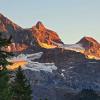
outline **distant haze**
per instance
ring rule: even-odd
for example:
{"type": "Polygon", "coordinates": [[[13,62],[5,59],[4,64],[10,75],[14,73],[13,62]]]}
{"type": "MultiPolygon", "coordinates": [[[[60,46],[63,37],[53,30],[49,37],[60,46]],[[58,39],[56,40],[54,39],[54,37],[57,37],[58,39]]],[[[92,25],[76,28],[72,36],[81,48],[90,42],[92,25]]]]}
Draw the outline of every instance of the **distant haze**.
{"type": "Polygon", "coordinates": [[[100,0],[0,0],[0,13],[1,13],[9,18],[16,23],[22,27],[26,28],[31,27],[36,24],[37,21],[42,21],[44,25],[53,30],[56,31],[61,38],[65,43],[74,43],[78,41],[84,36],[89,36],[93,37],[100,42],[100,0]]]}

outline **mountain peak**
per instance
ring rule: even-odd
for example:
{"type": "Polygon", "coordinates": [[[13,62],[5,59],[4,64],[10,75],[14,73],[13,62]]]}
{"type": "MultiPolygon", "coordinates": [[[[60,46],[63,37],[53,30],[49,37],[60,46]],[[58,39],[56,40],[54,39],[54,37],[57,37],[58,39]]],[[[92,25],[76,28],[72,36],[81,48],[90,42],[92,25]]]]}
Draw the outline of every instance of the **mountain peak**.
{"type": "Polygon", "coordinates": [[[89,44],[87,45],[93,44],[91,45],[95,44],[99,44],[95,39],[91,37],[86,36],[82,38],[78,43],[85,45],[86,45],[89,44]]]}
{"type": "Polygon", "coordinates": [[[38,21],[36,25],[31,28],[31,30],[36,40],[39,45],[40,46],[44,48],[55,48],[58,47],[51,42],[53,41],[59,43],[63,43],[57,33],[51,30],[46,28],[42,23],[41,21],[38,21]]]}
{"type": "Polygon", "coordinates": [[[100,58],[100,46],[99,42],[97,42],[94,38],[90,37],[86,37],[88,36],[84,37],[78,42],[77,43],[77,44],[81,44],[82,46],[85,50],[84,54],[89,58],[91,59],[92,58],[96,58],[94,59],[100,58]]]}
{"type": "Polygon", "coordinates": [[[7,19],[4,15],[0,13],[0,23],[4,21],[6,20],[4,19],[7,19]]]}
{"type": "Polygon", "coordinates": [[[3,14],[0,13],[0,17],[4,17],[3,14]]]}
{"type": "Polygon", "coordinates": [[[14,23],[9,19],[2,14],[0,12],[0,31],[5,32],[9,33],[7,32],[12,33],[18,30],[23,29],[21,27],[14,23]]]}
{"type": "Polygon", "coordinates": [[[40,30],[44,30],[45,28],[45,27],[41,21],[38,21],[36,25],[36,28],[40,30]]]}
{"type": "Polygon", "coordinates": [[[98,43],[95,39],[91,37],[86,36],[82,38],[84,39],[82,40],[86,40],[90,42],[98,43]]]}

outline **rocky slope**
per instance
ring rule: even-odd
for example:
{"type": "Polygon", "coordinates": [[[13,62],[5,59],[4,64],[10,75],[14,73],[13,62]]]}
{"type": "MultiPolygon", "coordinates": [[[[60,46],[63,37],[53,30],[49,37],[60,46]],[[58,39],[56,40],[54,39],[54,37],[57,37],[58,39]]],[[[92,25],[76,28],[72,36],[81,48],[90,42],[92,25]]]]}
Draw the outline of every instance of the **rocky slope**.
{"type": "Polygon", "coordinates": [[[81,44],[84,49],[85,49],[84,54],[88,57],[86,58],[94,59],[92,58],[96,59],[100,59],[100,43],[99,43],[94,39],[91,37],[84,37],[76,44],[81,44]]]}
{"type": "Polygon", "coordinates": [[[7,33],[12,33],[22,29],[21,27],[14,23],[6,17],[0,13],[0,31],[7,33]]]}
{"type": "Polygon", "coordinates": [[[11,66],[10,66],[12,70],[18,67],[16,66],[22,65],[24,71],[31,84],[33,93],[33,100],[38,100],[41,98],[44,100],[46,97],[50,100],[66,100],[66,99],[70,100],[69,98],[69,94],[71,95],[84,88],[93,89],[97,91],[100,91],[100,61],[98,60],[90,60],[85,57],[86,56],[90,58],[95,58],[100,57],[100,45],[97,41],[92,38],[88,37],[85,37],[75,44],[71,45],[67,45],[63,44],[63,43],[57,34],[57,33],[48,29],[40,22],[39,22],[34,26],[33,27],[28,29],[24,29],[17,25],[12,22],[8,19],[2,15],[0,15],[0,29],[3,33],[3,37],[5,37],[9,38],[10,35],[12,35],[12,44],[6,48],[5,49],[10,52],[11,51],[22,53],[22,55],[17,56],[12,59],[15,63],[11,66]],[[84,50],[84,52],[75,52],[79,50],[84,50]],[[23,61],[23,59],[25,60],[25,64],[24,66],[24,62],[17,61],[19,60],[23,61]],[[34,55],[34,52],[43,52],[41,53],[35,53],[34,55]]]}
{"type": "Polygon", "coordinates": [[[24,69],[25,74],[29,80],[32,87],[33,93],[33,100],[39,100],[40,98],[43,99],[47,98],[51,100],[73,100],[71,98],[73,94],[77,94],[80,90],[85,89],[92,89],[98,92],[100,91],[100,77],[99,79],[100,73],[100,61],[94,60],[89,60],[85,58],[85,56],[79,53],[72,51],[63,51],[63,55],[58,49],[49,49],[49,52],[48,50],[43,53],[39,52],[40,53],[21,55],[17,56],[15,59],[15,57],[11,60],[15,60],[14,61],[19,59],[24,60],[29,63],[25,64],[27,65],[22,65],[23,71],[24,69]]]}
{"type": "Polygon", "coordinates": [[[62,49],[76,51],[83,53],[87,58],[92,59],[100,59],[100,43],[99,43],[94,39],[90,37],[85,37],[83,38],[78,42],[76,44],[68,45],[63,44],[63,43],[60,38],[57,34],[57,33],[53,31],[46,28],[40,21],[36,23],[37,24],[32,27],[33,28],[24,29],[19,26],[11,21],[7,18],[1,14],[0,15],[0,31],[3,32],[3,37],[9,38],[10,34],[12,37],[12,44],[5,49],[10,52],[10,51],[15,52],[23,52],[27,53],[31,52],[30,53],[34,52],[43,51],[45,49],[53,49],[61,47],[62,49]],[[58,45],[59,43],[60,45],[60,46],[58,45]]]}
{"type": "Polygon", "coordinates": [[[39,21],[39,23],[38,21],[36,25],[32,27],[31,32],[32,30],[33,35],[41,47],[48,49],[49,48],[56,48],[56,46],[51,42],[53,41],[59,43],[63,43],[59,37],[56,32],[53,31],[46,28],[45,27],[42,23],[42,22],[39,21]]]}
{"type": "Polygon", "coordinates": [[[59,43],[63,43],[57,34],[57,33],[46,28],[39,20],[39,23],[38,21],[36,25],[31,28],[27,29],[24,29],[19,26],[11,21],[7,18],[1,14],[0,15],[0,31],[3,32],[3,37],[9,38],[10,34],[12,37],[12,41],[13,43],[7,48],[5,48],[9,51],[15,52],[18,51],[23,51],[27,49],[28,48],[32,48],[35,44],[42,48],[50,49],[51,48],[55,48],[58,47],[51,43],[53,42],[50,41],[54,41],[59,43]]]}

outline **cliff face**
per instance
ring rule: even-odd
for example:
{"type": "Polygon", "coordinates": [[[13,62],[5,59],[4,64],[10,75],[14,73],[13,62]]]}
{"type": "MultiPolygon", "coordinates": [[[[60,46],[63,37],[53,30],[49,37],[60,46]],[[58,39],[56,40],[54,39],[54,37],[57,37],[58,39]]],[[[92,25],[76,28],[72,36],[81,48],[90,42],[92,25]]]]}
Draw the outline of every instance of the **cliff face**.
{"type": "MultiPolygon", "coordinates": [[[[63,43],[60,38],[57,34],[57,33],[51,30],[46,28],[40,21],[35,25],[31,28],[26,29],[22,28],[16,24],[11,21],[7,18],[1,14],[0,15],[0,32],[3,32],[3,37],[9,38],[10,34],[12,37],[12,44],[6,48],[5,49],[10,52],[21,52],[27,50],[29,50],[31,48],[33,50],[38,50],[36,49],[38,46],[38,49],[44,48],[45,49],[51,49],[58,48],[57,45],[56,46],[57,42],[59,44],[63,44],[63,43]],[[54,44],[55,42],[56,44],[54,44]]],[[[88,58],[92,59],[94,58],[98,59],[99,58],[100,60],[100,43],[99,43],[94,39],[90,37],[85,37],[83,38],[78,42],[75,44],[81,44],[81,45],[84,49],[86,51],[82,52],[80,53],[82,53],[88,58]]],[[[77,50],[78,49],[74,50],[77,51],[77,50]]]]}
{"type": "Polygon", "coordinates": [[[23,29],[21,27],[11,21],[7,18],[1,14],[0,15],[0,31],[8,33],[8,32],[11,33],[12,33],[21,29],[23,29]]]}
{"type": "Polygon", "coordinates": [[[46,28],[45,27],[39,20],[39,23],[38,21],[36,25],[31,28],[27,29],[24,29],[19,26],[11,21],[7,18],[1,14],[0,15],[0,31],[3,32],[3,37],[9,38],[10,34],[12,37],[12,44],[7,48],[6,49],[7,51],[12,52],[16,52],[16,51],[20,52],[24,50],[28,49],[28,47],[31,47],[35,45],[35,43],[42,48],[50,49],[52,48],[56,48],[56,47],[53,43],[52,45],[52,41],[59,42],[57,43],[62,43],[61,39],[59,37],[56,32],[50,30],[46,28]]]}
{"type": "Polygon", "coordinates": [[[88,58],[92,59],[93,57],[95,59],[96,57],[96,59],[100,58],[100,43],[99,43],[94,39],[91,37],[85,37],[81,39],[78,43],[82,45],[85,49],[84,55],[85,54],[88,58]]]}
{"type": "Polygon", "coordinates": [[[22,43],[19,43],[15,40],[19,40],[19,36],[17,36],[18,34],[17,33],[21,30],[23,30],[21,27],[14,23],[6,17],[1,14],[0,15],[0,32],[4,33],[2,35],[2,37],[9,38],[11,35],[12,37],[12,44],[5,48],[6,51],[12,52],[21,51],[27,48],[27,46],[26,45],[22,43]]]}
{"type": "Polygon", "coordinates": [[[40,21],[38,22],[37,23],[37,24],[31,28],[31,32],[32,32],[34,37],[40,46],[44,48],[56,48],[56,45],[53,44],[52,41],[59,43],[63,43],[60,38],[57,34],[57,33],[53,31],[46,28],[45,27],[40,21]]]}

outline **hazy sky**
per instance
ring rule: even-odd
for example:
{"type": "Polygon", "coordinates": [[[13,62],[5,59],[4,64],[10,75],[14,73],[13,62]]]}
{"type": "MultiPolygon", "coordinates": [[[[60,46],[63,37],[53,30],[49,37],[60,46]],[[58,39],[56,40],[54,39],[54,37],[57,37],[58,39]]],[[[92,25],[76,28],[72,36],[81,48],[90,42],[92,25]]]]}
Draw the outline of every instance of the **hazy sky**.
{"type": "Polygon", "coordinates": [[[100,42],[100,0],[0,0],[0,13],[4,14],[6,16],[14,21],[14,22],[23,27],[30,27],[36,24],[36,22],[40,20],[41,21],[49,28],[57,32],[60,36],[62,40],[66,43],[74,43],[84,36],[91,36],[95,38],[100,42]]]}

